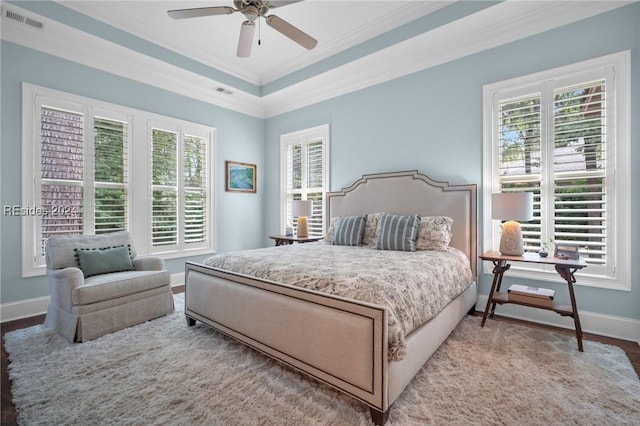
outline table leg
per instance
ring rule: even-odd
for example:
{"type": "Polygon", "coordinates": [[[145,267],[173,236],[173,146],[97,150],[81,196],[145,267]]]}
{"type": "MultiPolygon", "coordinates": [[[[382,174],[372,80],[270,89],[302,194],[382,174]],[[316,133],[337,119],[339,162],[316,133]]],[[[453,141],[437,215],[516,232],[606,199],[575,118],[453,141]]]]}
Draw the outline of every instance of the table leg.
{"type": "Polygon", "coordinates": [[[561,277],[566,280],[568,285],[572,311],[572,315],[571,315],[574,320],[576,335],[578,346],[579,351],[583,353],[582,331],[575,297],[573,285],[576,281],[574,274],[576,269],[571,270],[570,268],[564,267],[560,265],[556,265],[556,270],[561,277]]]}
{"type": "Polygon", "coordinates": [[[485,323],[487,316],[493,316],[494,312],[495,312],[496,304],[493,300],[494,293],[500,290],[501,285],[504,272],[506,272],[511,266],[504,260],[499,260],[497,261],[493,261],[494,267],[493,272],[494,276],[491,289],[488,298],[483,317],[481,324],[481,327],[483,327],[485,323]]]}

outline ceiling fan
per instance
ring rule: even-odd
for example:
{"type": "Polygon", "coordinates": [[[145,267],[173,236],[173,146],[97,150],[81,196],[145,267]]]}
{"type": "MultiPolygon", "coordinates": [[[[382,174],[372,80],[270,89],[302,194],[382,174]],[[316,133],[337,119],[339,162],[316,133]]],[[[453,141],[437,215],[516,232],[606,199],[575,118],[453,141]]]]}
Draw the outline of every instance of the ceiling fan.
{"type": "Polygon", "coordinates": [[[242,23],[237,51],[237,57],[248,57],[250,56],[255,29],[255,21],[260,17],[264,17],[268,25],[307,49],[311,49],[316,46],[317,40],[302,31],[276,15],[265,16],[270,9],[287,5],[292,3],[296,3],[303,0],[282,1],[272,0],[234,0],[235,8],[228,6],[207,7],[170,10],[166,13],[173,19],[179,19],[219,15],[231,14],[235,12],[241,12],[248,20],[242,23]]]}

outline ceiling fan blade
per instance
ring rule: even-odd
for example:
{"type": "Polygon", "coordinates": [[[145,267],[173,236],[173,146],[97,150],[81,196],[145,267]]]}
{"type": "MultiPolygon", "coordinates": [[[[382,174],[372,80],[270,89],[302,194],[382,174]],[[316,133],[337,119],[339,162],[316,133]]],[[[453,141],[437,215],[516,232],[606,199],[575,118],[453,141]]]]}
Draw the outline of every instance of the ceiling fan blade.
{"type": "Polygon", "coordinates": [[[291,4],[303,1],[304,0],[270,0],[267,2],[270,8],[275,8],[285,6],[289,4],[291,4]]]}
{"type": "Polygon", "coordinates": [[[302,31],[284,20],[275,15],[269,15],[266,19],[267,24],[292,40],[309,50],[314,48],[317,44],[317,40],[302,31]]]}
{"type": "Polygon", "coordinates": [[[252,47],[255,30],[255,23],[248,20],[242,23],[239,39],[237,51],[237,57],[250,57],[252,47]]]}
{"type": "Polygon", "coordinates": [[[221,6],[217,7],[208,7],[185,9],[168,10],[168,16],[174,19],[181,19],[188,18],[209,16],[230,14],[236,11],[234,8],[227,6],[221,6]]]}

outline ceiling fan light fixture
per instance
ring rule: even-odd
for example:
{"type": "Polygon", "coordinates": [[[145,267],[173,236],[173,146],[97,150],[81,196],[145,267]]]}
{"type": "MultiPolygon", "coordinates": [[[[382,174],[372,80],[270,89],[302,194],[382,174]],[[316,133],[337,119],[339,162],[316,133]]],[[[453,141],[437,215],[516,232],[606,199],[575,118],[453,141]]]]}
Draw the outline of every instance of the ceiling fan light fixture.
{"type": "Polygon", "coordinates": [[[251,53],[252,46],[255,29],[255,22],[248,20],[243,23],[241,28],[237,51],[237,57],[249,57],[251,53]]]}

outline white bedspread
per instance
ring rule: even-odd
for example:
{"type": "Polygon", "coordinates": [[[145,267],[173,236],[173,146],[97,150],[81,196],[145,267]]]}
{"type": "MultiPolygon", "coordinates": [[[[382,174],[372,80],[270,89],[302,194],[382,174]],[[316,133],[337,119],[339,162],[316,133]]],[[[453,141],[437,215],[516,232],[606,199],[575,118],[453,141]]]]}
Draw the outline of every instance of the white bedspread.
{"type": "Polygon", "coordinates": [[[468,259],[458,249],[450,248],[445,251],[425,251],[407,252],[378,250],[367,247],[351,247],[334,245],[318,242],[235,252],[212,256],[203,262],[209,266],[363,301],[389,307],[389,359],[393,361],[402,360],[406,351],[405,338],[410,332],[436,315],[452,300],[464,291],[472,283],[472,275],[468,259]]]}

